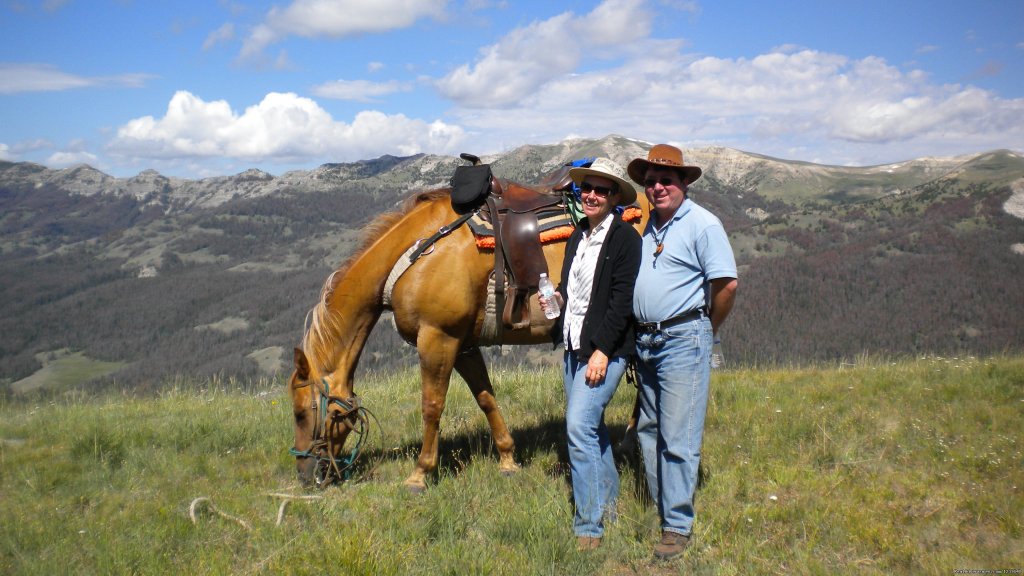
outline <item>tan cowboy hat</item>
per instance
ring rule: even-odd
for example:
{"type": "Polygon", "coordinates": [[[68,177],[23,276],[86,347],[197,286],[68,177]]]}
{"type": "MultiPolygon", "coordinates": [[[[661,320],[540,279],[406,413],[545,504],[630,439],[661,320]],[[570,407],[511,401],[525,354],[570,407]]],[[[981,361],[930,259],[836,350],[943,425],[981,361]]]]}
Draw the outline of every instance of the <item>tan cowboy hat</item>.
{"type": "Polygon", "coordinates": [[[619,205],[626,206],[633,204],[636,199],[636,191],[632,183],[625,179],[625,173],[620,165],[609,159],[601,157],[594,160],[589,167],[576,167],[570,169],[569,175],[578,186],[586,176],[591,175],[609,179],[616,183],[620,194],[619,205]]]}
{"type": "Polygon", "coordinates": [[[681,150],[668,144],[659,144],[651,148],[646,159],[637,158],[630,162],[627,168],[628,176],[638,184],[644,185],[646,172],[650,165],[655,165],[677,169],[689,184],[700,178],[702,171],[700,167],[685,165],[681,150]]]}

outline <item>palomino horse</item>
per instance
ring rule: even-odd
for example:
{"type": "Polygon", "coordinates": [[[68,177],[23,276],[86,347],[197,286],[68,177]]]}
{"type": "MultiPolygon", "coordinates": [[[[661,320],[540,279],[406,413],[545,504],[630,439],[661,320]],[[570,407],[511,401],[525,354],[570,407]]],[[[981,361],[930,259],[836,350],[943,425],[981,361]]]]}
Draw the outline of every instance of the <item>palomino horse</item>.
{"type": "MultiPolygon", "coordinates": [[[[308,483],[313,479],[315,464],[311,448],[318,433],[327,437],[327,443],[319,448],[337,459],[348,435],[358,423],[353,377],[360,355],[372,328],[384,310],[382,294],[394,264],[416,242],[431,235],[457,217],[450,204],[448,188],[411,197],[399,212],[384,214],[364,229],[365,245],[326,280],[319,303],[312,310],[302,349],[295,348],[295,370],[288,383],[294,411],[295,449],[299,478],[308,483]]],[[[512,474],[519,469],[513,457],[514,442],[497,403],[478,340],[483,325],[488,278],[495,265],[493,252],[479,250],[469,226],[461,226],[434,244],[433,252],[418,259],[398,280],[390,297],[395,326],[402,338],[417,348],[422,382],[422,417],[424,427],[422,445],[414,470],[404,483],[413,492],[425,490],[427,477],[438,465],[439,425],[453,368],[466,382],[488,421],[498,453],[501,473],[512,474]]],[[[529,328],[503,331],[501,344],[532,344],[548,342],[551,322],[545,319],[533,295],[529,328]]],[[[543,250],[551,276],[557,277],[562,265],[565,240],[544,245],[543,250]]],[[[641,194],[643,226],[649,212],[641,194]]]]}

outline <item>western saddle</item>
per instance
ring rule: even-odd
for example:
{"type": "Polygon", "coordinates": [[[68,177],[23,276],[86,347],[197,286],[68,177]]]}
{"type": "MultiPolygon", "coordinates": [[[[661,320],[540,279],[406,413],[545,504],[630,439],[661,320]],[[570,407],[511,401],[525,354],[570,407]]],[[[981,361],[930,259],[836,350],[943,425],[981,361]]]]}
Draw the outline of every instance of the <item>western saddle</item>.
{"type": "Polygon", "coordinates": [[[482,164],[477,156],[464,153],[460,156],[473,164],[458,167],[451,183],[452,208],[461,216],[430,237],[417,242],[394,267],[385,286],[383,298],[385,306],[390,305],[390,294],[399,277],[436,242],[473,218],[489,226],[494,242],[494,310],[502,319],[493,326],[499,333],[502,328],[514,330],[530,327],[529,295],[538,288],[540,274],[548,271],[541,243],[541,219],[545,226],[570,225],[574,222],[567,216],[566,190],[572,190],[572,181],[568,175],[570,166],[564,166],[534,189],[507,181],[503,183],[493,176],[488,165],[482,164]]]}
{"type": "MultiPolygon", "coordinates": [[[[487,189],[476,213],[492,226],[494,241],[494,286],[496,310],[501,313],[501,326],[514,330],[530,327],[529,295],[537,289],[541,273],[548,273],[547,263],[542,250],[538,217],[554,212],[565,214],[565,207],[562,190],[571,184],[568,174],[568,166],[542,183],[538,190],[509,182],[502,182],[486,170],[488,176],[487,189]]],[[[481,166],[480,159],[472,154],[461,154],[462,159],[472,162],[473,167],[481,166]]]]}

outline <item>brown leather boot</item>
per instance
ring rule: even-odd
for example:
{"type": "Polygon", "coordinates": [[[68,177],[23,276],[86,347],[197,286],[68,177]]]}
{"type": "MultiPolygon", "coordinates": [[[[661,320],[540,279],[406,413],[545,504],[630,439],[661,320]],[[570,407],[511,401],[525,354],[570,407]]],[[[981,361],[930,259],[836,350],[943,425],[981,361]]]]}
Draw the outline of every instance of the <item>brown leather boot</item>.
{"type": "Polygon", "coordinates": [[[577,536],[577,550],[586,551],[597,549],[601,544],[602,537],[577,536]]]}
{"type": "Polygon", "coordinates": [[[660,560],[668,560],[681,554],[689,544],[690,536],[663,530],[661,540],[654,548],[654,557],[660,560]]]}

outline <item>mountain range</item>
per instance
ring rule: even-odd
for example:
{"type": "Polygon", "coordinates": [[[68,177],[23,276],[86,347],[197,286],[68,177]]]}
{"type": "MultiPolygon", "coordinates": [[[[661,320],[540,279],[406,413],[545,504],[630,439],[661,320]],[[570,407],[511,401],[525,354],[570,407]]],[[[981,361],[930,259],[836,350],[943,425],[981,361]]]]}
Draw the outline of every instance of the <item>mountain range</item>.
{"type": "MultiPolygon", "coordinates": [[[[129,178],[115,178],[86,165],[56,170],[35,164],[0,162],[0,296],[5,304],[0,324],[0,389],[16,393],[77,385],[159,389],[173,376],[204,377],[213,374],[250,378],[288,371],[289,350],[300,341],[306,312],[314,304],[323,280],[362,241],[361,227],[414,193],[445,186],[461,159],[447,156],[419,155],[330,164],[276,176],[254,169],[235,175],[192,180],[167,177],[149,169],[129,178]]],[[[703,167],[704,176],[691,187],[692,199],[716,213],[727,227],[740,267],[740,295],[723,333],[727,358],[734,365],[855,361],[860,355],[983,354],[1021,351],[1024,340],[1024,190],[1024,156],[1006,149],[948,158],[920,158],[882,166],[843,167],[784,160],[721,147],[684,149],[686,161],[703,167]]],[[[533,184],[565,163],[582,157],[607,156],[623,165],[645,154],[651,143],[613,135],[598,139],[573,139],[551,145],[529,145],[483,158],[500,178],[533,184]]],[[[362,359],[363,371],[414,365],[412,349],[399,340],[387,322],[380,322],[362,359]]],[[[491,351],[492,362],[551,362],[550,346],[491,351]]]]}

